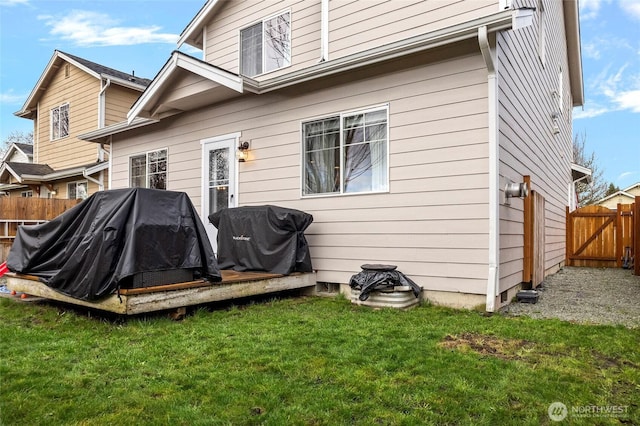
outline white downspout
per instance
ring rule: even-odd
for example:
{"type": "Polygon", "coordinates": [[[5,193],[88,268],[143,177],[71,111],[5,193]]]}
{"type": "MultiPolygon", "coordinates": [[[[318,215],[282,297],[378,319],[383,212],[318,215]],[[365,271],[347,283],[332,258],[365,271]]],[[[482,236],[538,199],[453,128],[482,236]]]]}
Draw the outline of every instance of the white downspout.
{"type": "Polygon", "coordinates": [[[321,55],[320,62],[329,61],[329,0],[321,0],[321,55]]]}
{"type": "MultiPolygon", "coordinates": [[[[111,85],[111,79],[106,79],[106,84],[101,87],[99,94],[98,119],[98,128],[102,128],[105,127],[105,122],[106,118],[105,117],[106,113],[105,109],[106,109],[105,93],[106,89],[111,85]]],[[[101,82],[102,85],[102,79],[101,82]]]]}
{"type": "Polygon", "coordinates": [[[495,303],[499,290],[499,226],[500,222],[499,213],[499,170],[498,117],[497,79],[494,59],[488,39],[487,26],[478,27],[478,38],[480,49],[488,71],[487,81],[488,85],[488,122],[489,144],[489,241],[489,265],[486,296],[486,312],[495,312],[495,303]]]}

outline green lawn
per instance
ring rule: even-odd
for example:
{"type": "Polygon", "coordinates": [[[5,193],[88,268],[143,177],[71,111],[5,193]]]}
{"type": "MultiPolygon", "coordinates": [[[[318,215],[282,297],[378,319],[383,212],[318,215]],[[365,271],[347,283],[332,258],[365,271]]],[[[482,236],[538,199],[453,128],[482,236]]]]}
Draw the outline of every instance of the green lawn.
{"type": "Polygon", "coordinates": [[[608,326],[585,326],[556,321],[483,315],[479,313],[423,306],[408,311],[376,310],[353,306],[344,299],[296,298],[211,310],[200,309],[178,322],[159,316],[108,320],[91,313],[63,309],[57,305],[22,303],[0,298],[0,425],[118,425],[299,424],[303,425],[372,424],[482,424],[491,425],[552,424],[547,412],[549,405],[557,401],[568,406],[570,424],[640,424],[640,331],[608,326]],[[617,410],[614,418],[602,414],[581,418],[571,410],[595,410],[617,410]]]}

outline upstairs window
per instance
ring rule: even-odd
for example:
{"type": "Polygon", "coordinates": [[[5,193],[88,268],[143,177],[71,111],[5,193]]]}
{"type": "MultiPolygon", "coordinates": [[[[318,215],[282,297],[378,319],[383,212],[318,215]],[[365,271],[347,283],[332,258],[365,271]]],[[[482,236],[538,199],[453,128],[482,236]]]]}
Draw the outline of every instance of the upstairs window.
{"type": "Polygon", "coordinates": [[[137,187],[157,189],[166,189],[167,165],[167,150],[163,149],[130,157],[130,187],[137,187]]]}
{"type": "Polygon", "coordinates": [[[304,164],[303,195],[322,195],[352,193],[381,192],[388,190],[388,107],[383,107],[361,111],[346,113],[303,123],[302,127],[304,164]]]}
{"type": "Polygon", "coordinates": [[[67,103],[55,108],[51,109],[51,140],[57,140],[69,136],[69,104],[67,103]]]}
{"type": "Polygon", "coordinates": [[[240,64],[241,74],[251,77],[288,66],[291,64],[290,12],[286,12],[264,20],[240,31],[240,47],[241,55],[240,64]]]}

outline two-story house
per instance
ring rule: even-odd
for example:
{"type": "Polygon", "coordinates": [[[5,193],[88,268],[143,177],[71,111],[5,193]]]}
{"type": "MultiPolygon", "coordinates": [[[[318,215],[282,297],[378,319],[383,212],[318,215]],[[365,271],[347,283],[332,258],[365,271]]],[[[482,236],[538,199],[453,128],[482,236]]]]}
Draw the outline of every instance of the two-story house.
{"type": "Polygon", "coordinates": [[[33,161],[25,162],[10,158],[0,164],[0,190],[11,196],[27,196],[76,199],[85,198],[96,191],[108,188],[109,146],[105,144],[98,145],[81,140],[77,136],[124,120],[130,108],[150,81],[56,50],[22,108],[14,115],[32,120],[34,125],[33,161]]]}
{"type": "MultiPolygon", "coordinates": [[[[126,121],[81,136],[96,143],[111,142],[111,187],[147,186],[187,192],[204,218],[222,207],[273,204],[310,212],[315,220],[306,233],[319,282],[342,285],[366,263],[394,264],[423,288],[423,296],[435,303],[467,307],[481,305],[491,312],[512,298],[521,285],[531,284],[531,261],[543,276],[558,270],[564,261],[565,210],[577,172],[572,166],[572,107],[584,103],[577,0],[374,1],[227,1],[208,0],[182,33],[179,43],[202,49],[202,60],[176,50],[128,113],[126,121]],[[525,186],[538,196],[532,204],[525,186]]],[[[206,223],[214,248],[217,230],[206,223]]]]}

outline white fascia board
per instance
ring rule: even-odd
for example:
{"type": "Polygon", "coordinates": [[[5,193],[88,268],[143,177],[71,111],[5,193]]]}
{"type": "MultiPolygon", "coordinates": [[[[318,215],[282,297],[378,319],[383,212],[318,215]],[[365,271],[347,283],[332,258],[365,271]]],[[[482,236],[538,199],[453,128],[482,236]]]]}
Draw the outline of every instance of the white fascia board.
{"type": "Polygon", "coordinates": [[[590,168],[580,165],[576,163],[571,163],[571,170],[576,171],[585,175],[590,175],[592,174],[592,170],[590,168]]]}
{"type": "Polygon", "coordinates": [[[145,90],[147,86],[119,78],[113,76],[108,74],[100,74],[101,79],[106,79],[111,80],[112,83],[125,87],[140,91],[141,92],[145,90]]]}
{"type": "Polygon", "coordinates": [[[82,176],[84,171],[88,168],[84,167],[79,167],[77,168],[69,169],[52,173],[45,175],[28,175],[26,174],[22,176],[23,180],[31,180],[44,182],[49,181],[61,179],[69,177],[82,176]]]}
{"type": "Polygon", "coordinates": [[[85,169],[84,174],[89,175],[91,175],[107,169],[109,168],[109,163],[108,161],[104,161],[102,162],[95,165],[96,166],[89,167],[85,169]]]}
{"type": "Polygon", "coordinates": [[[0,175],[1,175],[6,171],[12,175],[19,183],[22,183],[22,177],[18,174],[11,168],[9,164],[5,163],[3,163],[1,168],[0,166],[0,175]]]}
{"type": "Polygon", "coordinates": [[[369,65],[453,43],[469,39],[476,38],[480,27],[486,27],[488,32],[493,32],[512,29],[517,10],[505,10],[483,17],[449,27],[409,38],[330,61],[320,63],[310,67],[267,80],[258,83],[258,93],[264,93],[302,82],[369,65]]]}
{"type": "Polygon", "coordinates": [[[100,139],[119,133],[158,122],[158,120],[137,117],[130,124],[126,121],[121,122],[90,132],[78,136],[79,139],[92,142],[101,142],[100,139]]]}
{"type": "Polygon", "coordinates": [[[160,71],[157,76],[146,89],[131,108],[127,115],[127,123],[131,124],[135,118],[137,118],[144,108],[160,91],[162,85],[176,67],[177,59],[177,52],[174,52],[170,58],[160,71]]]}
{"type": "Polygon", "coordinates": [[[177,68],[181,68],[207,79],[243,94],[243,79],[239,76],[222,70],[178,51],[174,51],[171,58],[147,89],[136,102],[128,113],[127,116],[128,123],[132,123],[152,100],[162,93],[166,82],[170,78],[177,68]]]}
{"type": "Polygon", "coordinates": [[[31,110],[27,109],[28,107],[41,90],[41,86],[43,85],[46,78],[55,65],[57,59],[59,58],[76,66],[95,78],[100,79],[100,75],[69,57],[63,53],[57,50],[55,50],[51,58],[23,106],[21,110],[14,113],[14,115],[21,117],[27,117],[31,112],[31,110]]]}
{"type": "Polygon", "coordinates": [[[92,76],[98,79],[102,78],[101,77],[98,73],[78,62],[61,52],[57,52],[59,57],[79,68],[83,71],[92,76]]]}
{"type": "Polygon", "coordinates": [[[624,189],[623,192],[626,192],[636,187],[640,186],[640,182],[638,182],[624,189]]]}
{"type": "Polygon", "coordinates": [[[189,44],[194,47],[199,48],[201,46],[195,46],[189,43],[188,40],[194,33],[198,33],[202,34],[202,29],[210,19],[210,14],[216,7],[221,0],[209,0],[207,3],[198,13],[183,31],[180,36],[177,42],[177,47],[180,48],[185,43],[189,44]]]}
{"type": "Polygon", "coordinates": [[[178,57],[177,63],[177,67],[182,68],[193,73],[241,93],[243,92],[243,81],[240,76],[227,72],[215,67],[206,64],[198,60],[186,56],[178,57]]]}

